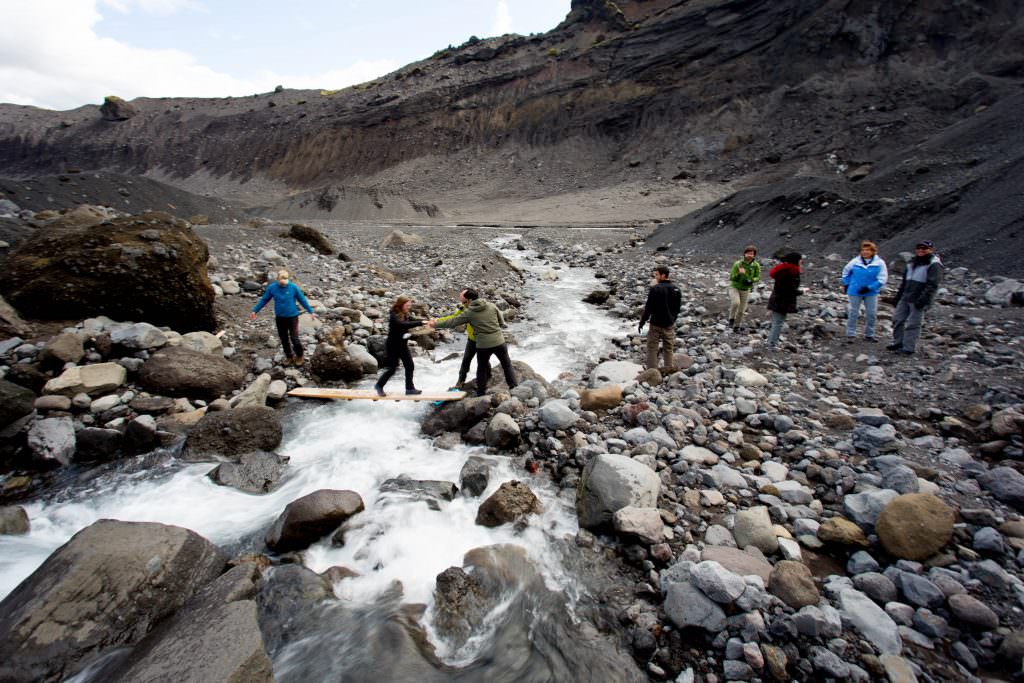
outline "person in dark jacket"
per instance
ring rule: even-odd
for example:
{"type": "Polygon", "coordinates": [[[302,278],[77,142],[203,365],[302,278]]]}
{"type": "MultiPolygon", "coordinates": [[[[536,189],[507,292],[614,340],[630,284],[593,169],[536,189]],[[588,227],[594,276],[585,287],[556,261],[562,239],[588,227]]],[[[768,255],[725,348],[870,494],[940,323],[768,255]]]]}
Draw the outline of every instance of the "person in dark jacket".
{"type": "Polygon", "coordinates": [[[942,278],[942,265],[939,257],[935,255],[933,242],[927,240],[918,243],[915,248],[915,255],[908,263],[899,289],[896,296],[897,304],[893,319],[893,343],[886,348],[905,355],[912,355],[915,351],[922,327],[925,310],[931,305],[942,278]]]}
{"type": "Polygon", "coordinates": [[[412,303],[410,298],[403,296],[399,296],[391,307],[388,332],[386,343],[386,353],[385,368],[375,385],[375,389],[378,395],[385,396],[384,387],[396,371],[400,360],[403,365],[405,374],[406,395],[418,395],[423,392],[416,389],[413,382],[414,366],[413,359],[407,343],[408,334],[410,330],[425,325],[426,321],[409,319],[409,313],[412,303]]]}
{"type": "Polygon", "coordinates": [[[281,269],[278,273],[278,278],[267,287],[262,296],[250,314],[250,320],[255,320],[259,311],[273,298],[276,328],[285,354],[285,365],[301,366],[304,361],[304,352],[299,336],[298,322],[300,313],[296,301],[316,320],[314,312],[304,294],[297,284],[290,280],[289,271],[281,269]]]}
{"type": "MultiPolygon", "coordinates": [[[[467,340],[458,375],[458,379],[455,388],[459,390],[463,389],[473,360],[477,354],[476,337],[471,323],[466,323],[467,340]]],[[[469,291],[467,287],[461,291],[459,295],[459,304],[456,313],[446,316],[437,319],[437,322],[446,322],[454,318],[466,310],[470,303],[464,294],[469,291]]]]}
{"type": "Polygon", "coordinates": [[[646,368],[658,368],[658,352],[660,347],[666,372],[674,372],[674,351],[675,323],[681,307],[681,294],[679,289],[669,278],[670,270],[665,266],[658,266],[653,273],[656,283],[650,288],[638,329],[639,333],[643,335],[643,328],[649,320],[651,326],[648,334],[646,368]]]}
{"type": "Polygon", "coordinates": [[[775,266],[769,271],[769,275],[774,281],[773,290],[768,301],[767,307],[772,313],[772,322],[767,344],[769,349],[775,349],[777,345],[787,314],[797,312],[797,297],[799,296],[802,255],[797,252],[792,252],[783,257],[780,263],[775,266]]]}

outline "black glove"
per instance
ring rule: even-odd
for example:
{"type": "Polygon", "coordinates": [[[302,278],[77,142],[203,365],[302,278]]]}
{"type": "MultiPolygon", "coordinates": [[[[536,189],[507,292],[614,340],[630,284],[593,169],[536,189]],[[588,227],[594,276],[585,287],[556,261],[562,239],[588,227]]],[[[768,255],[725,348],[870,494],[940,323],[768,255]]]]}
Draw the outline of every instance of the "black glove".
{"type": "Polygon", "coordinates": [[[870,293],[870,287],[866,286],[863,286],[858,289],[858,295],[865,295],[870,293]]]}
{"type": "Polygon", "coordinates": [[[922,302],[916,301],[912,303],[913,308],[920,311],[926,308],[926,304],[922,302]]]}

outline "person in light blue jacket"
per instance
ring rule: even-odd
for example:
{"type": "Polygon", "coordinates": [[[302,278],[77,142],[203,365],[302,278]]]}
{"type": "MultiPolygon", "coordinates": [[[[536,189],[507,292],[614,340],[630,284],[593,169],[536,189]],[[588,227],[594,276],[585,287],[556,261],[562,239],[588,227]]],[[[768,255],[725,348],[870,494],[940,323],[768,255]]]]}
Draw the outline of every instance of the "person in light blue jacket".
{"type": "Polygon", "coordinates": [[[860,254],[849,262],[843,269],[842,274],[843,288],[849,299],[846,335],[849,344],[855,339],[860,309],[862,304],[865,312],[865,341],[876,342],[875,332],[878,298],[888,279],[887,264],[877,255],[877,246],[872,241],[863,241],[860,246],[860,254]]]}
{"type": "Polygon", "coordinates": [[[304,294],[297,284],[291,281],[288,270],[279,270],[277,279],[268,285],[262,296],[250,314],[250,320],[255,320],[258,313],[273,297],[276,328],[286,357],[285,364],[300,366],[304,363],[303,350],[299,336],[298,321],[300,313],[297,302],[316,320],[315,314],[304,294]]]}

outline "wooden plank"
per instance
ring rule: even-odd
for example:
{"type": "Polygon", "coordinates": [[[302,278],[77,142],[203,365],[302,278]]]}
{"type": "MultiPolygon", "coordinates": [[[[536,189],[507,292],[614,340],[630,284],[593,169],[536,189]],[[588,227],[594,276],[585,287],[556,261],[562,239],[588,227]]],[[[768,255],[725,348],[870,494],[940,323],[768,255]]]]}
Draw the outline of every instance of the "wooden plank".
{"type": "Polygon", "coordinates": [[[438,392],[425,393],[417,395],[406,395],[401,390],[390,393],[382,397],[372,390],[358,390],[331,388],[306,387],[293,389],[287,395],[302,398],[332,399],[341,400],[402,401],[418,401],[441,402],[462,400],[467,394],[462,391],[438,392]]]}

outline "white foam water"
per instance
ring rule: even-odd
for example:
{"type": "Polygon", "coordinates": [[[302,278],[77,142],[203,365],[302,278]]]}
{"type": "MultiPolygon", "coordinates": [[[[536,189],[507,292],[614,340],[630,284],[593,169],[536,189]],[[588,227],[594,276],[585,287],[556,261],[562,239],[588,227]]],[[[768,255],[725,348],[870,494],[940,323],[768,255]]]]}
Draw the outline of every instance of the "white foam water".
{"type": "MultiPolygon", "coordinates": [[[[57,499],[26,504],[32,527],[27,536],[0,536],[0,597],[5,596],[75,532],[102,518],[166,523],[189,528],[218,544],[230,545],[265,530],[291,500],[320,489],[349,489],[361,494],[367,509],[348,523],[341,548],[324,539],[303,554],[308,567],[318,572],[339,564],[361,574],[335,584],[338,597],[354,603],[369,603],[399,581],[404,602],[431,604],[436,575],[451,566],[461,566],[467,550],[506,542],[524,547],[552,590],[563,592],[571,602],[574,581],[562,568],[551,543],[578,531],[572,504],[552,486],[517,470],[505,459],[497,457],[488,488],[480,499],[457,497],[434,511],[426,503],[379,492],[386,479],[401,477],[459,482],[459,472],[469,455],[483,450],[462,446],[452,450],[439,449],[420,433],[420,422],[430,407],[423,404],[354,401],[311,405],[289,419],[280,453],[290,457],[286,478],[272,494],[255,495],[216,485],[206,475],[213,465],[171,462],[156,469],[126,474],[112,470],[83,487],[68,489],[57,499]],[[505,481],[526,478],[545,508],[519,532],[508,525],[492,529],[475,524],[478,503],[505,481]]],[[[513,359],[523,360],[550,381],[566,370],[579,370],[585,360],[608,347],[612,336],[623,333],[625,325],[581,301],[598,283],[589,270],[564,268],[556,282],[529,277],[525,299],[528,316],[510,327],[518,343],[510,349],[513,359]]],[[[455,380],[459,359],[434,363],[422,355],[416,359],[416,385],[425,390],[444,390],[455,380]]],[[[509,248],[516,236],[502,236],[491,244],[533,276],[550,268],[535,253],[509,248]]],[[[454,666],[472,660],[480,634],[458,652],[437,643],[438,654],[454,666]]],[[[439,348],[434,357],[461,350],[464,340],[459,337],[451,346],[439,348]]],[[[387,388],[401,391],[401,372],[387,388]]]]}

